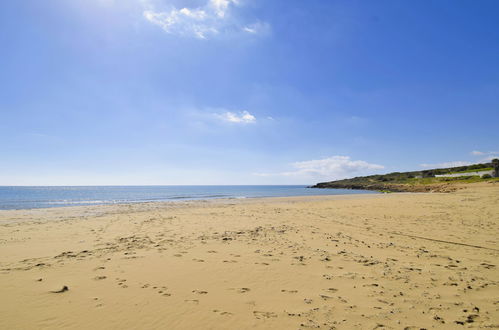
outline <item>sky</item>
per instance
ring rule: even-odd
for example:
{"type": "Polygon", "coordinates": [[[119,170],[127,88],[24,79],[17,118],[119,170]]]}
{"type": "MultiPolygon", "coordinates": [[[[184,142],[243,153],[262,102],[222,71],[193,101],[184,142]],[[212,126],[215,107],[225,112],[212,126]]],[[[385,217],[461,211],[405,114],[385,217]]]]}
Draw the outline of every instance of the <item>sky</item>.
{"type": "Polygon", "coordinates": [[[499,155],[499,1],[491,0],[362,0],[43,0],[0,1],[0,185],[125,185],[308,184],[355,176],[484,162],[499,155]]]}

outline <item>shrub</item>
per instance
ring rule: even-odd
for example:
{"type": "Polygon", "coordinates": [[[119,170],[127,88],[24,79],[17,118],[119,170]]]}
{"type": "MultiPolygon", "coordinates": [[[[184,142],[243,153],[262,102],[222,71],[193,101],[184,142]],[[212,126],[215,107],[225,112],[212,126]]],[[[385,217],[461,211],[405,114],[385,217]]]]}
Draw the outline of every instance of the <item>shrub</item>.
{"type": "Polygon", "coordinates": [[[493,177],[489,174],[484,174],[483,176],[482,174],[482,179],[488,179],[493,177]]]}

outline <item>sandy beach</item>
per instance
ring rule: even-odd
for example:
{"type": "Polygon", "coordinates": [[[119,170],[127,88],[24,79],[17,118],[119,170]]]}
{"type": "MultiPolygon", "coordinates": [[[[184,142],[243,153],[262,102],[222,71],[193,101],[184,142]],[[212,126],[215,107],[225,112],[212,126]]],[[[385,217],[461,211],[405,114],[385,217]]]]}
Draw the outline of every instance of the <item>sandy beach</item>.
{"type": "Polygon", "coordinates": [[[0,329],[294,329],[309,328],[332,329],[420,329],[499,328],[499,183],[480,183],[463,186],[453,193],[398,193],[390,194],[197,201],[174,203],[151,203],[105,206],[86,206],[31,210],[0,211],[0,329]]]}

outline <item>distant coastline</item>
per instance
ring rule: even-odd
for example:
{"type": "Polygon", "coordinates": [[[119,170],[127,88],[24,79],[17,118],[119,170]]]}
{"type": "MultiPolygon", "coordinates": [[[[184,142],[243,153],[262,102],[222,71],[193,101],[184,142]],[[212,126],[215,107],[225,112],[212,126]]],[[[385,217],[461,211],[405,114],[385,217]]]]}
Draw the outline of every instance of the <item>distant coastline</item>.
{"type": "Polygon", "coordinates": [[[458,189],[458,184],[463,184],[479,182],[489,182],[498,181],[496,160],[491,163],[486,163],[455,167],[420,171],[404,172],[397,172],[381,175],[375,175],[359,177],[348,179],[325,182],[315,184],[310,188],[333,189],[351,189],[368,190],[386,192],[451,192],[458,189]]]}

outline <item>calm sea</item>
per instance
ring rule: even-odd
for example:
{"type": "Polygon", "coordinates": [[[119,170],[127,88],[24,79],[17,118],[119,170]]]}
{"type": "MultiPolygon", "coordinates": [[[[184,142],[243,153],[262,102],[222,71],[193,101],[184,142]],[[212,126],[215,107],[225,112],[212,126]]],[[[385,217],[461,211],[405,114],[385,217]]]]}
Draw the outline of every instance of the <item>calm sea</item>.
{"type": "Polygon", "coordinates": [[[46,186],[28,187],[0,186],[0,209],[19,209],[42,208],[82,205],[88,205],[166,201],[223,198],[283,197],[288,196],[326,195],[369,193],[374,193],[369,191],[340,189],[312,189],[305,186],[293,185],[279,186],[275,185],[267,186],[258,186],[72,186],[58,187],[46,186]]]}

